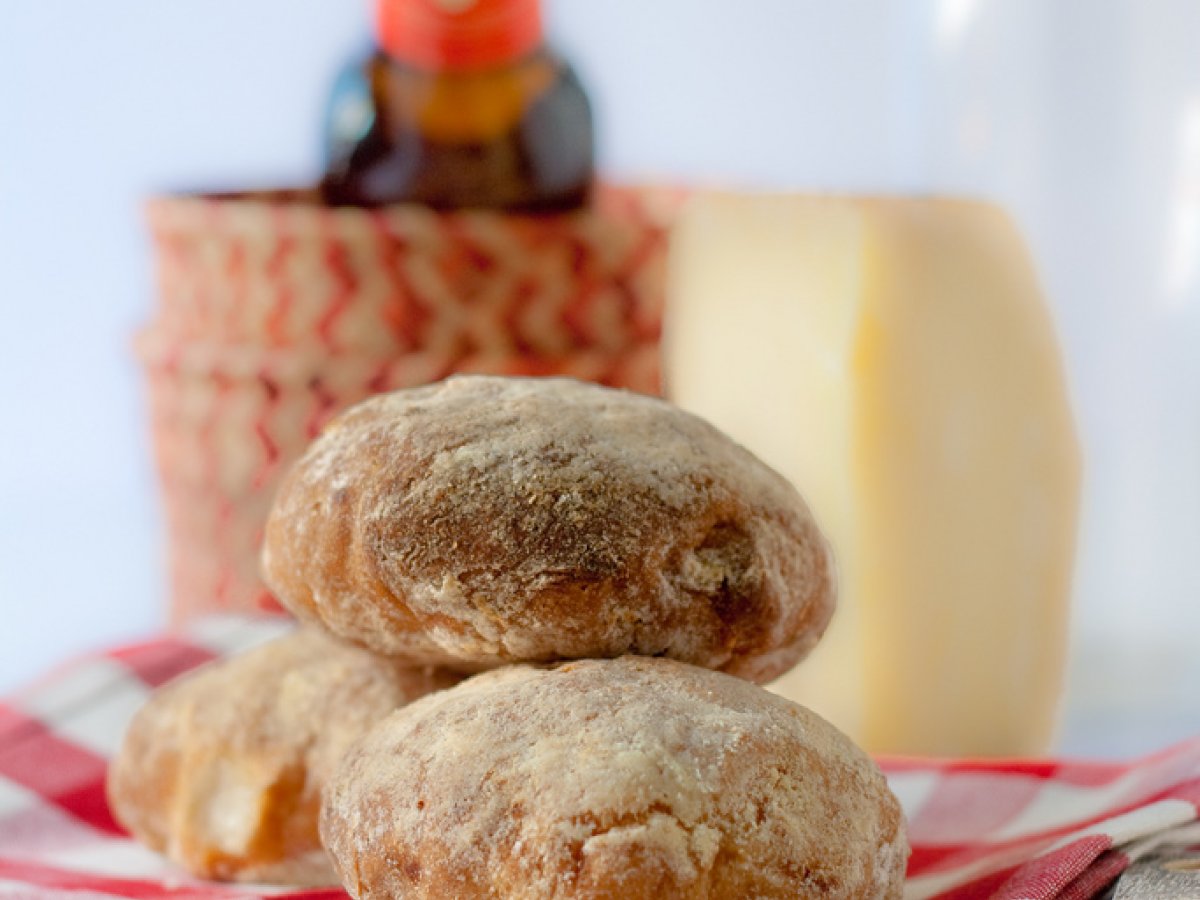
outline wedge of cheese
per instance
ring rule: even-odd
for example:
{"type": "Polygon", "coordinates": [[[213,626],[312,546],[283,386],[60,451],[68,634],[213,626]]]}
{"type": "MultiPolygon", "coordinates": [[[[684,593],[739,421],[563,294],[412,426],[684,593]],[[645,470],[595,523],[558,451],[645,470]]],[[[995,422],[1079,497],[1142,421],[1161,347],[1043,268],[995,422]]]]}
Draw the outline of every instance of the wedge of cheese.
{"type": "Polygon", "coordinates": [[[1068,602],[1078,513],[1080,462],[1058,348],[1028,254],[1008,217],[993,205],[956,199],[711,194],[695,199],[673,235],[664,348],[667,389],[673,401],[711,420],[791,479],[804,495],[833,544],[839,571],[839,608],[822,644],[774,689],[820,712],[872,752],[968,755],[1021,755],[1044,752],[1052,737],[1064,671],[1068,602]]]}

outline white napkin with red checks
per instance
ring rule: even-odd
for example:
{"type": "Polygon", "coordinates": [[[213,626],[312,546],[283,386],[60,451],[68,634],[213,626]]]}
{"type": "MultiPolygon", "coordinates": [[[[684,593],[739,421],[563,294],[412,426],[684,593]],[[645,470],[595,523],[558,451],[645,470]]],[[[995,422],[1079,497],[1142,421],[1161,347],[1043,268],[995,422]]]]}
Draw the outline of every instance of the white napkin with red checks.
{"type": "MultiPolygon", "coordinates": [[[[286,621],[221,618],[201,622],[185,633],[104,652],[63,666],[24,691],[0,701],[0,898],[31,900],[104,900],[108,898],[210,900],[272,896],[292,900],[333,900],[346,896],[340,889],[294,891],[196,881],[129,839],[111,817],[104,796],[104,772],[130,717],[157,685],[203,662],[230,655],[284,632],[286,621]]],[[[995,762],[885,759],[880,761],[908,817],[912,852],[906,898],[1003,898],[1007,900],[1079,900],[1096,896],[1138,857],[1171,832],[1197,821],[1200,804],[1200,742],[1200,738],[1129,764],[1046,761],[995,762]]]]}

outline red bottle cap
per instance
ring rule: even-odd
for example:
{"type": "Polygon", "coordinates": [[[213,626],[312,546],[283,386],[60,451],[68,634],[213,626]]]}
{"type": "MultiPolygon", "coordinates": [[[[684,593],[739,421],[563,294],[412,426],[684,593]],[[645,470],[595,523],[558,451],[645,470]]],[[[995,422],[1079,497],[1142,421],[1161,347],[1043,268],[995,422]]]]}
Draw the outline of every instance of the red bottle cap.
{"type": "Polygon", "coordinates": [[[377,0],[377,35],[381,46],[389,55],[416,67],[434,70],[458,70],[487,68],[502,65],[533,51],[543,40],[540,0],[377,0]]]}

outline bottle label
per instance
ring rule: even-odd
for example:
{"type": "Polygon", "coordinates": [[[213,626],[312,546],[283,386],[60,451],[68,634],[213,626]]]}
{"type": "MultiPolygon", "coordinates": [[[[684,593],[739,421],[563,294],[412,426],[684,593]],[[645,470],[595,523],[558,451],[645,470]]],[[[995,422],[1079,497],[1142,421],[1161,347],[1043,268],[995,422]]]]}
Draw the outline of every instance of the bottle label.
{"type": "Polygon", "coordinates": [[[433,70],[468,70],[501,66],[533,51],[543,41],[540,0],[377,0],[377,34],[381,47],[391,56],[415,67],[433,70]]]}

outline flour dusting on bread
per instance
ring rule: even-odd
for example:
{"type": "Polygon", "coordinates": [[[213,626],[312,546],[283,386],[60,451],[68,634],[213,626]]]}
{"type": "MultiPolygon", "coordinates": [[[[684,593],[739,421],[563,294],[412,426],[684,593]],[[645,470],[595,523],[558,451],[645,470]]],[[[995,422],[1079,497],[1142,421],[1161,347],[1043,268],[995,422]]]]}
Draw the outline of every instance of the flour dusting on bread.
{"type": "Polygon", "coordinates": [[[284,603],[298,615],[383,653],[473,670],[515,661],[617,656],[626,653],[664,655],[766,682],[794,664],[818,640],[832,612],[834,589],[829,550],[799,495],[783,478],[707,423],[660,400],[565,379],[523,379],[461,376],[436,385],[372,398],[337,418],[285,480],[268,526],[264,563],[266,577],[284,603]]]}

